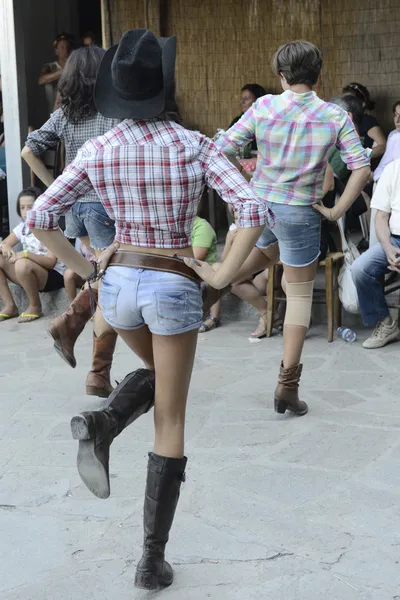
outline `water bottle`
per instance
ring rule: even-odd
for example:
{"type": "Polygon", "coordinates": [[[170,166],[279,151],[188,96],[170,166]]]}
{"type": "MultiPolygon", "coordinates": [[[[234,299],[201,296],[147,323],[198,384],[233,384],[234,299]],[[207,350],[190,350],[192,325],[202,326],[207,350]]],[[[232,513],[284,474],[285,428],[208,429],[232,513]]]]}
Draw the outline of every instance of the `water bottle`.
{"type": "Polygon", "coordinates": [[[337,330],[337,332],[338,336],[342,337],[342,338],[345,342],[352,343],[356,340],[357,337],[355,332],[348,328],[340,327],[337,330]]]}

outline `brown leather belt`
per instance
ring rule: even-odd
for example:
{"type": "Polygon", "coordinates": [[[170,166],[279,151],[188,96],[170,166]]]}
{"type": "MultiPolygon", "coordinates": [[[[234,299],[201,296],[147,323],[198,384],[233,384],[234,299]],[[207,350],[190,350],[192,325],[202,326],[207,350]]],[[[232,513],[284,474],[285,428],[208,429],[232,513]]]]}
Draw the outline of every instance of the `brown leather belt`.
{"type": "Polygon", "coordinates": [[[202,279],[178,257],[155,254],[150,254],[118,250],[110,259],[109,266],[122,266],[146,269],[172,273],[184,276],[201,285],[202,279]]]}

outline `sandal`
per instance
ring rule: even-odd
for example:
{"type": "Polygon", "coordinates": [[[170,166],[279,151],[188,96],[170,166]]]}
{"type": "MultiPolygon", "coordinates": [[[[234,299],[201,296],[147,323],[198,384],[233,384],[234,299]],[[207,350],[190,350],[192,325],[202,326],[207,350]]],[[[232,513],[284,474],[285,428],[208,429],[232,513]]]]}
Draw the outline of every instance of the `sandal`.
{"type": "Polygon", "coordinates": [[[202,324],[199,329],[199,333],[203,333],[208,332],[220,326],[220,321],[214,317],[210,316],[208,316],[202,324]],[[208,320],[212,321],[211,325],[209,325],[205,322],[208,320]]]}
{"type": "MultiPolygon", "coordinates": [[[[249,337],[250,340],[261,340],[267,336],[267,314],[265,313],[260,315],[259,323],[256,329],[249,337]],[[260,327],[260,333],[256,333],[260,327]]],[[[272,325],[272,329],[275,329],[280,332],[283,330],[283,326],[284,320],[277,311],[273,319],[272,325]]]]}
{"type": "Polygon", "coordinates": [[[42,314],[34,314],[22,312],[18,320],[18,323],[28,323],[36,320],[42,317],[42,314]]]}
{"type": "Polygon", "coordinates": [[[0,313],[0,322],[15,318],[16,318],[19,316],[18,313],[14,314],[0,313]]]}

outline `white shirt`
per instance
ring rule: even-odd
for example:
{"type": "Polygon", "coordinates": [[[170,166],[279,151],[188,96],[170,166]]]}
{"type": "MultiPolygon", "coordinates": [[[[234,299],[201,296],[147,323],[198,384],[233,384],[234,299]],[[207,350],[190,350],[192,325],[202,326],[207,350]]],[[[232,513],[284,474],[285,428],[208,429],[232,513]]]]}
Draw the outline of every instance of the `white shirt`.
{"type": "Polygon", "coordinates": [[[389,223],[390,232],[395,235],[400,235],[400,159],[397,159],[386,166],[378,182],[370,204],[372,209],[380,210],[384,212],[391,213],[389,223]]]}
{"type": "MultiPolygon", "coordinates": [[[[35,237],[24,222],[21,222],[18,226],[14,228],[13,232],[23,247],[23,250],[27,250],[27,251],[37,255],[48,256],[48,249],[41,243],[39,239],[35,237]]],[[[66,268],[66,267],[63,263],[57,260],[54,270],[59,272],[62,276],[66,268]]]]}

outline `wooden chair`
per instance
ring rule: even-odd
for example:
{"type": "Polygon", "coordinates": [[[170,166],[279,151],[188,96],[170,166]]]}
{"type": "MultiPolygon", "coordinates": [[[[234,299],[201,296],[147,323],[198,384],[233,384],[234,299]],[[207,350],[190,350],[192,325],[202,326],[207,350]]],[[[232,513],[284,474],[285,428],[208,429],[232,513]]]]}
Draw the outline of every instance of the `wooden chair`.
{"type": "MultiPolygon", "coordinates": [[[[335,330],[342,325],[342,307],[339,295],[338,276],[343,262],[344,254],[340,250],[339,252],[328,252],[327,256],[324,260],[320,261],[319,266],[325,269],[325,290],[315,289],[314,291],[313,304],[326,304],[328,327],[328,341],[330,344],[333,340],[335,330]]],[[[267,337],[271,337],[273,322],[273,316],[275,312],[277,301],[281,301],[286,299],[276,297],[274,284],[277,265],[269,268],[267,286],[267,321],[266,325],[267,333],[267,337]]]]}

